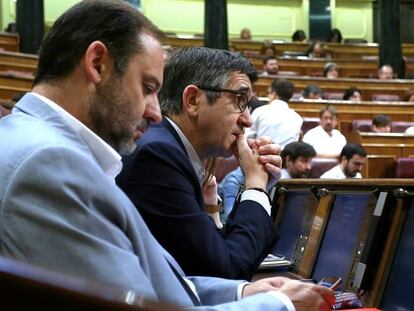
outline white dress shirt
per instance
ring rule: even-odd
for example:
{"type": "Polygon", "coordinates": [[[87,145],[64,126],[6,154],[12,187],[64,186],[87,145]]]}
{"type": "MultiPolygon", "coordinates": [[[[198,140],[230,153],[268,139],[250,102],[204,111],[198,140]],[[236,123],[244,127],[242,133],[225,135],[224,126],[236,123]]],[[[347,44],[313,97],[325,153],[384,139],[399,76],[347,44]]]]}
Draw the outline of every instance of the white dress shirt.
{"type": "Polygon", "coordinates": [[[79,136],[91,150],[95,157],[99,165],[107,176],[115,183],[115,177],[119,174],[122,169],[122,164],[121,157],[118,152],[77,119],[53,101],[39,94],[32,92],[32,94],[41,100],[58,113],[79,136]]]}
{"type": "MultiPolygon", "coordinates": [[[[323,174],[322,174],[320,178],[323,179],[343,179],[347,178],[344,173],[339,163],[338,165],[327,171],[323,174]]],[[[355,177],[351,177],[354,178],[362,178],[362,175],[358,172],[355,177]]],[[[350,176],[349,178],[351,178],[350,176]]]]}
{"type": "Polygon", "coordinates": [[[266,105],[259,107],[253,111],[252,116],[253,124],[250,128],[246,128],[245,135],[249,138],[255,138],[265,136],[271,137],[273,143],[279,144],[282,149],[288,144],[295,141],[298,141],[303,121],[302,117],[292,109],[291,110],[286,102],[277,99],[266,105]]]}
{"type": "Polygon", "coordinates": [[[330,135],[323,129],[321,125],[309,130],[303,137],[303,141],[313,146],[317,154],[335,154],[339,155],[346,143],[346,139],[337,129],[333,129],[331,135],[330,135]]]}

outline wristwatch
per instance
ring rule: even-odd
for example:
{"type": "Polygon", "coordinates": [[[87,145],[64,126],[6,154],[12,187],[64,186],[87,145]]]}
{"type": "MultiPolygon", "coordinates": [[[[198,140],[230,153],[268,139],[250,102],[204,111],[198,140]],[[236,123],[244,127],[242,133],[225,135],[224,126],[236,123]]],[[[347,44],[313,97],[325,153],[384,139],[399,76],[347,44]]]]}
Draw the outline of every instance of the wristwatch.
{"type": "Polygon", "coordinates": [[[205,205],[207,213],[213,214],[211,213],[221,212],[222,208],[222,200],[219,195],[218,198],[218,199],[216,204],[207,204],[205,205]]]}

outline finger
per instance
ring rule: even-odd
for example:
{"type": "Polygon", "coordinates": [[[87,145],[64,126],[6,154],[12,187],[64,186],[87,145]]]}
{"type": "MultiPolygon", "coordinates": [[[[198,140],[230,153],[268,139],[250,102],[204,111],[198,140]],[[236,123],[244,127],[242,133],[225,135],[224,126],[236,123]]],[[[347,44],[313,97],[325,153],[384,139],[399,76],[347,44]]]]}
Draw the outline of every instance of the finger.
{"type": "Polygon", "coordinates": [[[335,298],[334,291],[326,287],[317,285],[316,284],[315,289],[324,299],[328,304],[332,306],[333,305],[335,304],[335,298]]]}
{"type": "Polygon", "coordinates": [[[264,167],[265,167],[266,172],[272,176],[272,177],[277,179],[279,178],[281,174],[281,170],[280,167],[278,167],[269,163],[266,163],[264,167]]]}
{"type": "Polygon", "coordinates": [[[257,147],[258,146],[264,146],[262,145],[272,144],[272,140],[271,137],[267,136],[263,136],[255,139],[257,147]]]}
{"type": "Polygon", "coordinates": [[[252,151],[252,150],[249,146],[243,134],[239,134],[241,135],[238,135],[236,142],[237,149],[239,157],[240,158],[246,157],[248,154],[246,153],[251,153],[252,151]]]}
{"type": "Polygon", "coordinates": [[[258,148],[259,154],[264,155],[269,154],[273,154],[277,155],[280,154],[281,148],[279,145],[275,144],[264,144],[266,145],[262,145],[258,148]]]}
{"type": "Polygon", "coordinates": [[[256,140],[251,138],[248,138],[247,141],[248,145],[250,148],[254,148],[256,145],[256,140]]]}
{"type": "Polygon", "coordinates": [[[260,162],[264,164],[268,163],[276,166],[280,167],[282,163],[282,159],[280,156],[276,155],[261,155],[259,158],[260,162]]]}

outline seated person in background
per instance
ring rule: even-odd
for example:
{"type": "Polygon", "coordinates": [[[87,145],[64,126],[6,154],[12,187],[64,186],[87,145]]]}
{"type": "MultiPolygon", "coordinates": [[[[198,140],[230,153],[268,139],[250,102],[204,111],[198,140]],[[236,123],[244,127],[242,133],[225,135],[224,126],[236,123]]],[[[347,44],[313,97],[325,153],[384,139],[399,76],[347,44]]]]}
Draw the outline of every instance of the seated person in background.
{"type": "MultiPolygon", "coordinates": [[[[282,163],[281,179],[296,178],[307,178],[310,172],[312,159],[316,154],[316,152],[312,146],[303,142],[291,142],[285,146],[285,148],[281,151],[282,163]]],[[[244,182],[244,177],[241,169],[238,168],[231,172],[224,178],[219,187],[219,193],[221,196],[223,201],[224,215],[224,219],[231,211],[240,188],[244,182]]]]}
{"type": "Polygon", "coordinates": [[[337,118],[338,116],[335,107],[331,105],[328,105],[321,109],[319,114],[320,120],[320,125],[308,131],[303,137],[303,141],[312,145],[315,149],[318,157],[333,158],[337,157],[340,153],[343,147],[346,143],[345,137],[337,130],[335,128],[337,124],[337,118]]]}
{"type": "Polygon", "coordinates": [[[263,66],[264,72],[261,74],[266,76],[269,75],[277,75],[278,73],[279,68],[278,61],[275,56],[267,56],[263,61],[263,66]]]}
{"type": "Polygon", "coordinates": [[[343,96],[343,100],[357,101],[361,101],[362,99],[361,93],[359,89],[355,87],[351,87],[347,89],[346,89],[343,96]]]}
{"type": "Polygon", "coordinates": [[[387,133],[391,132],[391,119],[388,115],[380,114],[375,116],[374,116],[372,120],[372,131],[378,133],[387,133]]]}
{"type": "Polygon", "coordinates": [[[261,48],[260,55],[262,55],[266,57],[275,57],[276,55],[276,51],[274,47],[270,41],[265,41],[261,48]]]}
{"type": "Polygon", "coordinates": [[[306,42],[307,38],[305,32],[303,30],[299,29],[292,34],[292,42],[306,42]]]}
{"type": "Polygon", "coordinates": [[[361,145],[357,144],[353,144],[349,143],[344,146],[340,154],[339,159],[339,164],[331,169],[324,173],[320,178],[325,179],[334,179],[357,178],[362,178],[360,173],[362,168],[365,163],[367,154],[365,150],[361,145]]]}
{"type": "Polygon", "coordinates": [[[322,99],[323,97],[323,93],[319,86],[315,84],[308,84],[304,90],[303,88],[301,100],[302,99],[322,99]]]}
{"type": "Polygon", "coordinates": [[[80,2],[58,18],[44,39],[40,49],[38,67],[33,89],[16,104],[11,115],[0,121],[0,199],[1,255],[54,271],[107,286],[117,287],[137,296],[129,302],[142,306],[142,299],[171,303],[187,310],[287,310],[328,309],[334,301],[332,291],[322,287],[278,278],[248,284],[238,281],[206,277],[186,277],[174,259],[159,245],[130,201],[113,181],[121,165],[119,152],[133,152],[135,138],[144,130],[149,122],[160,122],[161,116],[156,93],[161,85],[164,62],[160,31],[136,9],[125,1],[106,0],[84,1],[80,2]]]}
{"type": "Polygon", "coordinates": [[[252,40],[251,30],[248,28],[243,28],[241,31],[240,35],[240,39],[247,40],[252,40]]]}
{"type": "Polygon", "coordinates": [[[266,136],[270,137],[273,143],[277,144],[283,149],[288,143],[299,140],[300,132],[303,121],[302,117],[287,105],[294,92],[295,87],[291,81],[284,79],[279,79],[277,80],[273,80],[270,88],[269,99],[270,103],[257,108],[252,114],[252,123],[251,127],[245,129],[245,136],[248,138],[256,138],[266,136]]]}
{"type": "Polygon", "coordinates": [[[124,167],[117,179],[118,184],[135,204],[155,237],[174,257],[188,274],[250,279],[277,239],[276,230],[270,216],[270,204],[265,191],[268,180],[268,171],[278,176],[279,170],[275,165],[280,164],[279,147],[270,144],[270,139],[251,140],[251,150],[243,134],[243,128],[252,126],[248,103],[252,96],[252,84],[258,77],[252,65],[246,58],[238,53],[199,47],[190,47],[176,50],[167,61],[164,70],[164,83],[158,95],[165,118],[160,125],[150,125],[148,131],[137,141],[135,153],[123,159],[124,167]],[[218,204],[217,192],[211,191],[211,197],[206,198],[201,187],[205,180],[204,161],[214,157],[228,157],[237,151],[240,164],[246,175],[246,188],[237,207],[237,212],[222,230],[218,230],[206,212],[206,204],[218,204]],[[259,158],[259,149],[270,154],[259,158]]]}
{"type": "Polygon", "coordinates": [[[325,64],[324,69],[323,76],[329,79],[334,79],[338,78],[338,71],[337,66],[335,63],[331,62],[325,64]]]}
{"type": "Polygon", "coordinates": [[[378,71],[378,78],[382,80],[385,80],[394,79],[394,71],[391,65],[387,64],[381,66],[378,71]]]}
{"type": "MultiPolygon", "coordinates": [[[[256,109],[252,114],[252,126],[246,129],[245,134],[247,138],[255,138],[265,136],[270,137],[273,143],[278,144],[283,149],[286,145],[299,139],[301,128],[303,121],[299,114],[289,108],[288,103],[294,92],[294,87],[293,83],[285,79],[281,79],[272,81],[271,88],[269,95],[270,103],[256,109]]],[[[229,187],[227,191],[226,186],[221,186],[223,192],[225,197],[223,197],[224,215],[223,219],[225,219],[233,206],[234,199],[241,185],[245,182],[242,171],[240,168],[233,172],[233,177],[228,178],[229,187]],[[225,198],[229,195],[233,198],[230,201],[225,198]]]]}
{"type": "Polygon", "coordinates": [[[340,30],[336,28],[334,28],[330,31],[330,35],[327,41],[333,43],[342,43],[342,35],[340,30]]]}
{"type": "Polygon", "coordinates": [[[306,52],[306,55],[310,58],[325,58],[327,57],[326,52],[321,42],[319,41],[314,41],[309,47],[306,52]]]}
{"type": "Polygon", "coordinates": [[[403,100],[409,102],[414,102],[414,89],[410,89],[412,90],[409,90],[405,93],[404,98],[403,100]]]}

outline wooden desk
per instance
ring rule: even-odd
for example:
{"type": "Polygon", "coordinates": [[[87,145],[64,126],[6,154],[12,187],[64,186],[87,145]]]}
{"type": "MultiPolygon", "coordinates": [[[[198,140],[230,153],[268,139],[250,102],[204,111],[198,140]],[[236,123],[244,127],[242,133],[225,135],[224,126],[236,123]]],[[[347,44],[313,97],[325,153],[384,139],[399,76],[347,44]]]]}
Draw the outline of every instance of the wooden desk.
{"type": "Polygon", "coordinates": [[[294,83],[296,91],[303,90],[308,84],[316,84],[325,92],[343,92],[350,87],[357,86],[361,93],[363,99],[370,100],[373,94],[383,94],[398,95],[401,99],[409,89],[414,88],[414,80],[402,80],[398,79],[392,80],[364,79],[341,78],[337,79],[332,79],[313,77],[281,76],[276,75],[274,76],[260,76],[257,82],[255,83],[253,88],[258,96],[267,96],[267,89],[273,80],[283,78],[287,79],[294,83]]]}
{"type": "Polygon", "coordinates": [[[0,32],[0,48],[2,48],[5,50],[9,51],[13,51],[18,52],[19,50],[19,37],[17,34],[11,33],[0,32]]]}
{"type": "MultiPolygon", "coordinates": [[[[360,59],[366,56],[379,56],[379,47],[377,43],[355,44],[324,43],[323,45],[326,51],[329,52],[334,60],[343,58],[352,59],[360,59]]],[[[281,56],[288,52],[293,52],[300,53],[304,55],[309,47],[310,43],[294,42],[281,42],[276,40],[272,44],[276,51],[277,56],[281,56]]],[[[193,46],[204,46],[204,39],[187,36],[173,36],[170,35],[164,40],[164,44],[176,47],[193,46]]],[[[265,41],[249,40],[243,40],[235,38],[230,38],[229,41],[239,52],[251,52],[259,54],[264,42],[265,41]]],[[[404,56],[409,57],[414,56],[414,44],[407,43],[402,45],[404,56]]]]}
{"type": "Polygon", "coordinates": [[[365,101],[357,102],[338,100],[302,100],[304,101],[291,100],[289,103],[289,107],[293,109],[303,117],[311,117],[318,118],[320,110],[327,105],[334,105],[339,115],[338,120],[338,129],[349,139],[352,129],[352,121],[358,119],[371,119],[378,114],[386,114],[390,116],[393,121],[414,121],[414,103],[410,102],[381,102],[365,101]]]}
{"type": "MultiPolygon", "coordinates": [[[[314,277],[316,266],[332,259],[333,268],[338,264],[343,266],[351,263],[352,269],[346,270],[343,286],[349,290],[357,286],[368,291],[364,297],[366,307],[378,307],[394,255],[400,237],[399,232],[403,229],[405,211],[401,210],[402,203],[410,201],[410,197],[414,191],[414,180],[402,179],[352,179],[332,180],[310,179],[288,179],[279,181],[273,205],[273,211],[282,221],[278,224],[282,233],[283,215],[286,211],[290,211],[290,215],[301,215],[294,212],[289,208],[298,206],[297,202],[302,202],[300,197],[306,195],[314,201],[317,206],[315,216],[308,221],[301,220],[305,224],[300,227],[297,240],[292,240],[295,247],[295,255],[298,250],[303,253],[303,257],[299,258],[299,275],[303,277],[314,277]],[[352,241],[347,247],[353,251],[351,253],[345,252],[343,258],[337,262],[338,254],[332,241],[343,241],[345,245],[352,241]],[[356,236],[345,238],[343,229],[347,223],[358,232],[356,236]],[[395,191],[400,188],[406,190],[409,195],[401,197],[395,195],[395,191]],[[324,246],[326,236],[330,236],[331,248],[324,246]],[[364,208],[364,213],[355,213],[359,208],[364,208]],[[364,196],[363,201],[355,198],[360,195],[364,196]],[[365,265],[365,270],[354,269],[360,267],[365,265]],[[353,221],[358,222],[359,226],[354,226],[353,221]],[[313,245],[309,244],[313,238],[313,245]],[[336,227],[341,227],[335,232],[336,227]]],[[[287,223],[291,223],[291,217],[286,217],[287,223]]],[[[301,204],[306,211],[305,204],[301,204]]]]}
{"type": "Polygon", "coordinates": [[[358,143],[362,145],[366,150],[368,154],[373,155],[394,156],[396,159],[404,157],[414,157],[414,135],[408,135],[400,133],[382,133],[360,132],[353,132],[350,138],[349,142],[358,143]]]}
{"type": "Polygon", "coordinates": [[[15,70],[24,72],[35,73],[38,63],[38,56],[33,54],[29,54],[14,52],[4,51],[0,51],[0,71],[15,70]]]}
{"type": "Polygon", "coordinates": [[[30,91],[32,87],[33,78],[4,73],[0,73],[0,99],[6,100],[10,100],[14,95],[30,91]]]}

